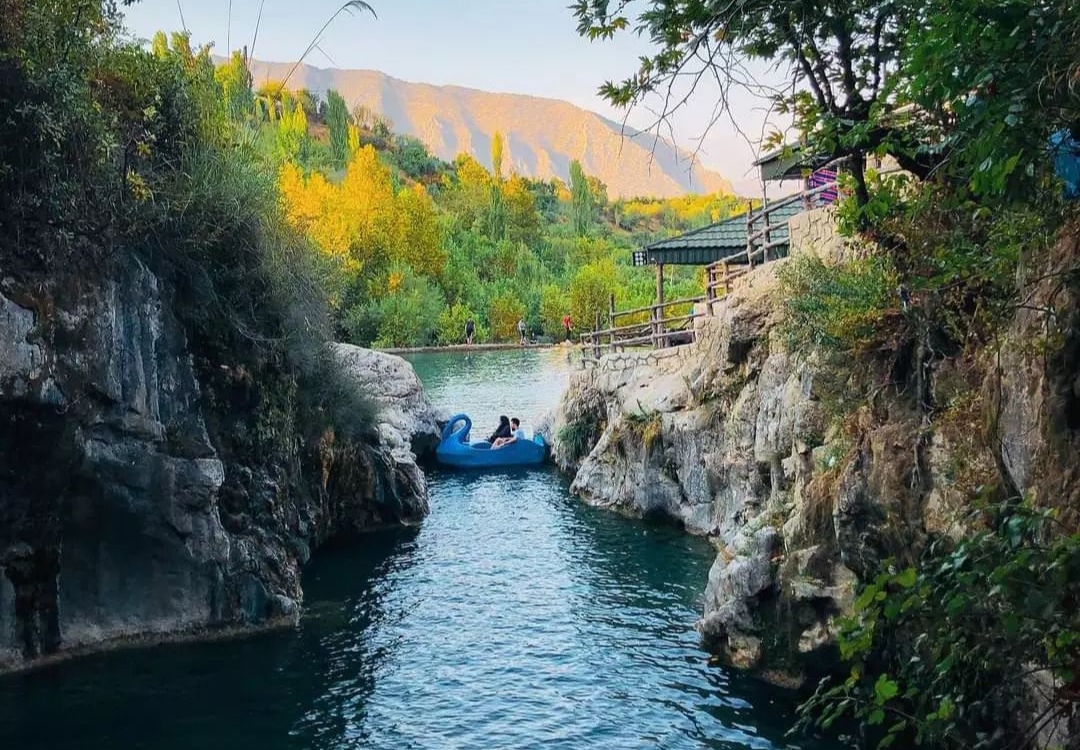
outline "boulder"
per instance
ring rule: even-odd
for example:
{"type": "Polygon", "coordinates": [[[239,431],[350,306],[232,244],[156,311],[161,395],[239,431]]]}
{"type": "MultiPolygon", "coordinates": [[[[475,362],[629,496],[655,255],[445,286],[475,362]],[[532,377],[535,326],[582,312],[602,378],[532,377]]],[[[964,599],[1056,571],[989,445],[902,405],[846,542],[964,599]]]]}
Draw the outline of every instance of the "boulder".
{"type": "Polygon", "coordinates": [[[439,415],[426,396],[421,382],[410,363],[398,356],[342,343],[331,344],[335,355],[345,369],[347,375],[363,393],[371,397],[378,406],[377,422],[380,438],[397,456],[408,451],[420,458],[425,458],[437,448],[440,438],[439,415]]]}

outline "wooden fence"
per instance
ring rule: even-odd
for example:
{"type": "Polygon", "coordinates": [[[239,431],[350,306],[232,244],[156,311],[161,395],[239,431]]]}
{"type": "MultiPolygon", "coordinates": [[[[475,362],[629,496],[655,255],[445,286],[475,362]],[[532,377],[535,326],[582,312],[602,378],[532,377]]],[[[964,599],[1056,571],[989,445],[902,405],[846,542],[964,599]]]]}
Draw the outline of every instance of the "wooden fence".
{"type": "Polygon", "coordinates": [[[693,306],[705,300],[704,296],[655,303],[648,306],[618,311],[614,308],[614,296],[609,299],[608,326],[601,329],[601,315],[597,312],[594,330],[580,334],[584,360],[599,359],[604,353],[621,351],[627,348],[638,347],[664,348],[693,335],[693,306]],[[678,315],[678,308],[689,309],[689,313],[678,315]],[[635,322],[619,323],[629,318],[639,318],[635,322]]]}
{"type": "Polygon", "coordinates": [[[837,191],[837,182],[832,181],[806,189],[774,203],[768,203],[756,212],[750,209],[747,214],[747,243],[745,254],[740,253],[709,265],[706,269],[706,299],[711,302],[719,298],[721,289],[726,294],[730,292],[732,282],[737,278],[751,271],[754,267],[779,258],[778,248],[790,245],[790,228],[785,238],[777,239],[773,237],[787,221],[773,221],[773,215],[780,209],[800,202],[804,210],[812,208],[817,197],[822,194],[837,191]]]}
{"type": "Polygon", "coordinates": [[[711,303],[731,292],[733,280],[752,271],[754,267],[780,258],[779,248],[790,245],[790,227],[783,238],[776,236],[788,220],[776,221],[774,215],[778,210],[800,202],[804,210],[809,210],[819,203],[819,196],[835,194],[837,187],[834,171],[831,179],[773,203],[766,203],[760,210],[747,212],[747,239],[746,250],[706,266],[705,295],[665,302],[663,298],[662,265],[657,268],[657,302],[652,305],[628,310],[615,311],[614,296],[610,297],[607,327],[601,329],[601,313],[596,315],[594,330],[580,334],[584,362],[597,360],[606,352],[616,352],[631,347],[663,348],[687,339],[693,341],[693,305],[704,301],[710,303],[707,315],[712,313],[711,303]],[[648,319],[617,325],[618,321],[633,317],[642,318],[648,312],[648,319]],[[669,308],[690,308],[689,314],[670,314],[669,308]]]}

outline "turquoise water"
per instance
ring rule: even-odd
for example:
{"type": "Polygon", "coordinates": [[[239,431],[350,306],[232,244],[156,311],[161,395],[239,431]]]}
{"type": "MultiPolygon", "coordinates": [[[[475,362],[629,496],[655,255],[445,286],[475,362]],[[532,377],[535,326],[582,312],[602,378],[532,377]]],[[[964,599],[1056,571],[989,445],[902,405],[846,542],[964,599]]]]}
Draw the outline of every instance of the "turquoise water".
{"type": "MultiPolygon", "coordinates": [[[[782,748],[793,705],[787,696],[708,664],[692,631],[713,552],[707,543],[662,526],[650,526],[591,509],[570,498],[562,477],[547,471],[492,473],[431,472],[431,515],[420,528],[373,534],[358,545],[322,552],[305,573],[305,614],[298,629],[236,640],[114,652],[0,680],[0,749],[52,750],[263,748],[270,749],[406,748],[782,748]]],[[[472,355],[418,355],[412,358],[434,401],[447,409],[468,411],[482,431],[501,413],[521,416],[527,425],[558,398],[568,369],[561,351],[514,351],[472,355]]]]}

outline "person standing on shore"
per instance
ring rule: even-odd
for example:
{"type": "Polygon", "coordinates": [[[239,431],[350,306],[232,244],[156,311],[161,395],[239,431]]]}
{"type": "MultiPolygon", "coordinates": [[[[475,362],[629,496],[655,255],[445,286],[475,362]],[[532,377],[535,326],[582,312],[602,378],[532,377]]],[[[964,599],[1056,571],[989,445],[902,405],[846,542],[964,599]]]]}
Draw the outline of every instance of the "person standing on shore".
{"type": "Polygon", "coordinates": [[[566,337],[565,341],[570,341],[571,339],[572,322],[571,317],[568,312],[563,318],[562,322],[565,330],[566,337]]]}
{"type": "Polygon", "coordinates": [[[475,331],[475,324],[473,319],[469,318],[466,322],[465,327],[465,331],[466,345],[471,346],[473,343],[473,339],[475,331]]]}
{"type": "Polygon", "coordinates": [[[519,333],[519,344],[523,346],[527,344],[526,337],[526,327],[524,319],[520,318],[517,324],[517,328],[519,333]]]}

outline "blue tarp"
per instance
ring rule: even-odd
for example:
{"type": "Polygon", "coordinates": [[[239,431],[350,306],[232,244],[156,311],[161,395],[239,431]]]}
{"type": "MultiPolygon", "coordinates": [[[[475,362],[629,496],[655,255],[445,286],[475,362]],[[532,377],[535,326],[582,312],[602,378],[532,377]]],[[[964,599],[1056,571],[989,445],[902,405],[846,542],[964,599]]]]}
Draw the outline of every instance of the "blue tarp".
{"type": "Polygon", "coordinates": [[[1050,148],[1053,159],[1055,172],[1064,184],[1064,194],[1067,199],[1075,199],[1080,198],[1080,142],[1073,138],[1067,129],[1053,133],[1050,139],[1050,148]]]}

